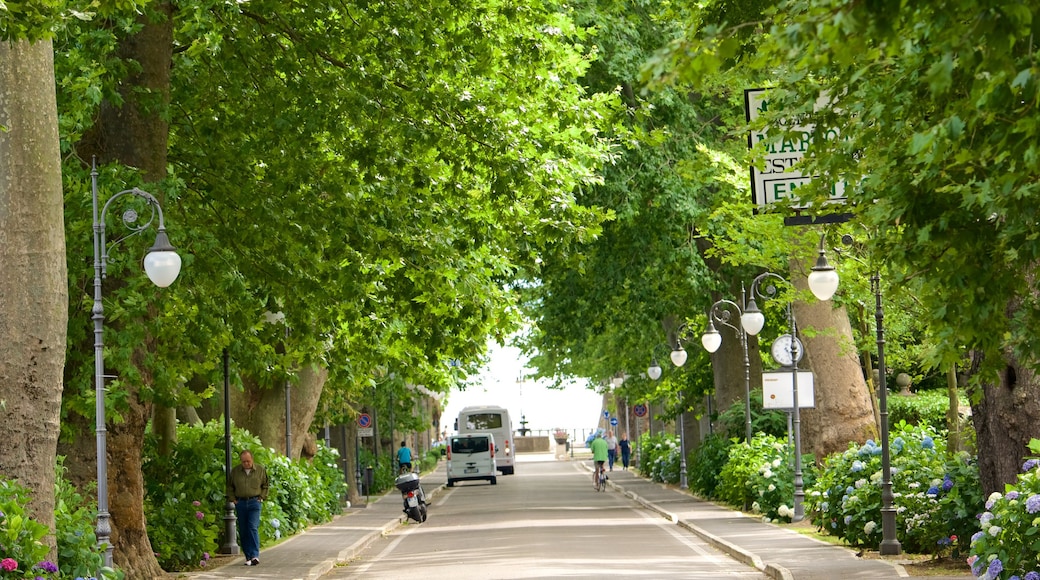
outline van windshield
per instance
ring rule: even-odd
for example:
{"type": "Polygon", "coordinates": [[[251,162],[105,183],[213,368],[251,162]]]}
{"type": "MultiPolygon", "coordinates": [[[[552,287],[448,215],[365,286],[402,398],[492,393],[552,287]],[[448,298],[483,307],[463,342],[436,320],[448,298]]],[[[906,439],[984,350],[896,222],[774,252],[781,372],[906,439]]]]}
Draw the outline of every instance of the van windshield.
{"type": "Polygon", "coordinates": [[[452,440],[452,446],[451,451],[454,453],[468,453],[489,452],[489,440],[485,437],[477,437],[475,438],[460,438],[452,440]]]}

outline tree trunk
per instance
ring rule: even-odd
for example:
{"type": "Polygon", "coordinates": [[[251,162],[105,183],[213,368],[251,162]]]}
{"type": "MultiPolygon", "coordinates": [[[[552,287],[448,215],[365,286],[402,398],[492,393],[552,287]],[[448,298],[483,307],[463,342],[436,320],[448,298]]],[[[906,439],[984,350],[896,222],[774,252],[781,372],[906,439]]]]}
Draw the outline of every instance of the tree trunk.
{"type": "Polygon", "coordinates": [[[34,42],[0,42],[0,272],[0,395],[4,441],[0,448],[0,477],[18,480],[32,492],[28,513],[53,532],[45,540],[54,552],[54,470],[59,424],[68,320],[68,298],[62,188],[52,47],[49,41],[34,42]]]}
{"type": "Polygon", "coordinates": [[[1010,354],[1005,354],[1006,368],[1000,373],[998,382],[984,383],[972,390],[981,389],[981,397],[972,395],[972,415],[976,432],[980,480],[984,493],[1004,492],[1004,484],[1015,482],[1028,449],[1030,438],[1040,437],[1040,427],[1037,420],[1040,415],[1040,383],[1034,371],[1023,365],[1010,354]]]}
{"type": "MultiPolygon", "coordinates": [[[[148,183],[165,178],[169,127],[165,119],[169,102],[173,44],[173,8],[168,1],[151,4],[138,18],[142,28],[134,35],[120,40],[119,56],[138,62],[141,68],[131,74],[118,86],[123,102],[118,105],[107,101],[102,103],[98,121],[80,142],[80,151],[85,156],[96,155],[101,163],[117,161],[140,170],[148,183]],[[153,22],[147,15],[152,13],[159,14],[153,22]]],[[[141,400],[141,385],[129,385],[130,391],[126,397],[128,409],[121,411],[123,422],[110,425],[107,445],[109,465],[110,507],[113,528],[112,537],[115,564],[125,570],[127,580],[159,578],[162,573],[148,540],[142,508],[144,501],[143,477],[141,468],[144,433],[151,410],[148,402],[141,400]]],[[[135,361],[144,361],[144,351],[154,345],[144,344],[134,356],[135,361]]],[[[154,192],[162,203],[162,192],[154,192]]]]}
{"type": "MultiPolygon", "coordinates": [[[[264,446],[284,452],[286,443],[285,417],[286,409],[285,384],[265,388],[253,377],[243,376],[242,381],[246,391],[242,393],[232,392],[231,397],[232,416],[237,426],[245,429],[260,438],[264,446]]],[[[298,373],[298,383],[290,386],[291,448],[288,454],[291,458],[299,458],[305,437],[309,432],[320,398],[321,392],[328,375],[327,369],[306,365],[298,373]]]]}
{"type": "Polygon", "coordinates": [[[949,405],[946,416],[947,430],[948,434],[947,441],[947,454],[951,457],[955,456],[959,451],[961,447],[960,416],[959,411],[960,401],[959,396],[957,374],[955,365],[951,365],[947,373],[947,389],[949,405]]]}
{"type": "MultiPolygon", "coordinates": [[[[847,449],[849,441],[862,442],[877,435],[871,399],[861,370],[847,312],[844,306],[836,307],[834,302],[814,301],[808,303],[796,301],[794,307],[799,336],[805,346],[806,355],[799,367],[813,370],[815,391],[815,409],[804,409],[801,415],[801,434],[804,452],[813,453],[819,461],[829,454],[847,449]]],[[[792,278],[796,288],[803,291],[808,289],[806,276],[794,274],[792,278]]]]}

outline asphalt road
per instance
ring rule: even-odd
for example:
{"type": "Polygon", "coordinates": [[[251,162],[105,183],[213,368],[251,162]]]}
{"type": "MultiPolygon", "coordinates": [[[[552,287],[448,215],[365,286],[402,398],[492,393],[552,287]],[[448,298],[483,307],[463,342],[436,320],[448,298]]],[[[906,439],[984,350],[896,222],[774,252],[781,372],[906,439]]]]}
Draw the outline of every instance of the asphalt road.
{"type": "Polygon", "coordinates": [[[417,580],[501,578],[587,578],[607,576],[614,578],[758,579],[767,578],[760,571],[735,561],[689,532],[614,491],[594,492],[589,474],[573,462],[547,461],[518,463],[515,476],[499,476],[494,487],[486,482],[462,482],[439,493],[429,511],[429,519],[423,524],[409,522],[369,545],[356,559],[325,574],[323,580],[405,578],[414,576],[417,580]]]}

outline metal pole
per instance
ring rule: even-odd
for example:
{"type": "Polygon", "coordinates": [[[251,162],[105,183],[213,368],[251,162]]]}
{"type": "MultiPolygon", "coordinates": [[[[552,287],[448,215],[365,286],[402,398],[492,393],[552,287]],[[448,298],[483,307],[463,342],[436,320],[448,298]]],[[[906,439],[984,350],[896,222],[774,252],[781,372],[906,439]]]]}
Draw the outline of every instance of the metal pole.
{"type": "Polygon", "coordinates": [[[879,273],[875,271],[871,278],[871,286],[874,291],[876,300],[876,327],[878,354],[879,386],[879,407],[881,422],[882,467],[882,505],[881,509],[883,538],[879,548],[880,555],[901,555],[901,545],[896,536],[896,511],[893,505],[894,496],[892,489],[889,438],[889,425],[887,405],[887,395],[886,366],[884,355],[884,335],[882,298],[879,273]]]}
{"type": "Polygon", "coordinates": [[[91,178],[93,211],[94,296],[92,315],[94,325],[96,412],[97,482],[97,494],[98,512],[95,532],[99,547],[103,548],[104,567],[112,567],[111,527],[108,500],[107,461],[107,437],[105,412],[104,361],[103,349],[104,345],[103,334],[104,312],[102,301],[102,256],[101,252],[103,225],[99,219],[97,182],[98,172],[92,162],[91,178]]]}
{"type": "MultiPolygon", "coordinates": [[[[223,394],[225,442],[225,470],[226,490],[231,488],[232,451],[230,417],[229,380],[229,350],[225,347],[222,354],[224,383],[223,388],[223,394]]],[[[237,544],[236,533],[236,524],[235,505],[229,495],[225,504],[224,527],[225,542],[220,549],[220,553],[236,555],[240,553],[240,549],[237,544]]]]}
{"type": "MultiPolygon", "coordinates": [[[[750,444],[752,436],[751,405],[750,404],[750,365],[749,358],[747,334],[742,325],[738,323],[739,332],[743,356],[743,362],[745,374],[745,441],[750,444]]],[[[746,292],[742,282],[742,300],[740,312],[741,314],[746,307],[746,292]]]]}
{"type": "Polygon", "coordinates": [[[687,474],[685,438],[685,428],[684,413],[685,409],[681,409],[679,417],[680,425],[679,433],[680,439],[680,449],[681,453],[680,466],[680,489],[688,489],[687,474]]]}
{"type": "MultiPolygon", "coordinates": [[[[291,382],[287,376],[285,383],[285,438],[286,454],[287,458],[292,459],[291,426],[291,382]]],[[[286,352],[288,352],[288,347],[289,327],[286,326],[285,334],[286,340],[286,352]]]]}
{"type": "Polygon", "coordinates": [[[798,378],[798,357],[796,337],[796,326],[793,309],[793,303],[788,303],[788,309],[791,331],[790,350],[792,365],[793,405],[792,417],[794,432],[794,513],[792,522],[800,522],[804,517],[804,498],[802,464],[798,378]]]}

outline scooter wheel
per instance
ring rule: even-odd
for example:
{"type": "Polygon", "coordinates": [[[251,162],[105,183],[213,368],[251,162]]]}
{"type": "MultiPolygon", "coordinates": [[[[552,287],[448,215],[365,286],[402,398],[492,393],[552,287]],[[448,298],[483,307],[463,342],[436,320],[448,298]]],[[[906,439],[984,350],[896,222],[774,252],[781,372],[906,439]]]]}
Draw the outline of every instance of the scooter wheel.
{"type": "Polygon", "coordinates": [[[422,516],[420,508],[418,507],[412,507],[408,509],[408,517],[413,520],[417,522],[422,522],[424,518],[422,516]]]}
{"type": "Polygon", "coordinates": [[[427,519],[428,512],[427,507],[425,504],[421,504],[419,507],[421,518],[420,522],[425,522],[427,519]]]}

